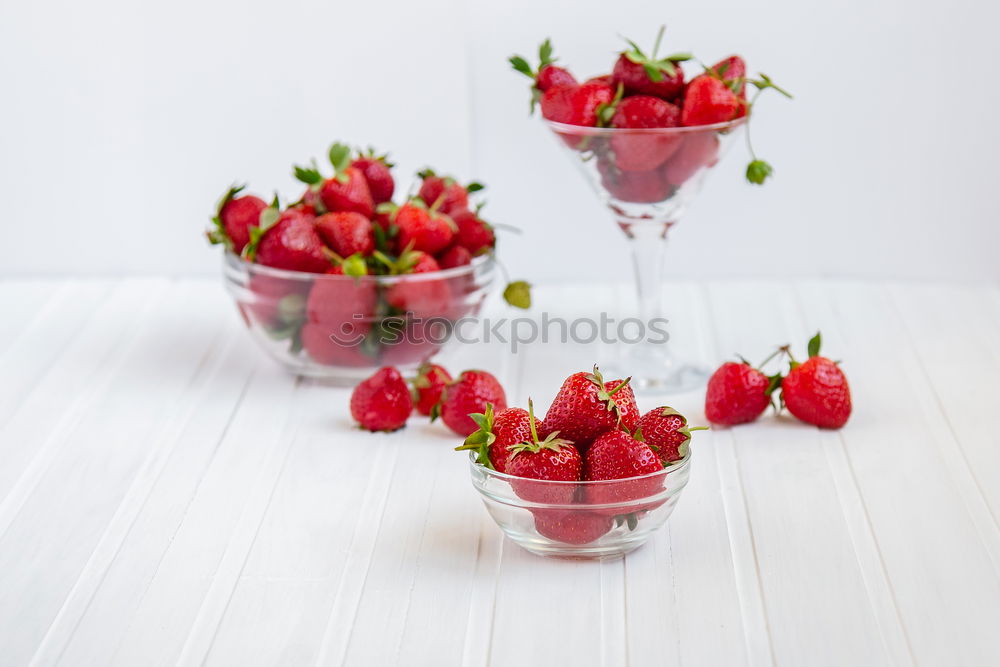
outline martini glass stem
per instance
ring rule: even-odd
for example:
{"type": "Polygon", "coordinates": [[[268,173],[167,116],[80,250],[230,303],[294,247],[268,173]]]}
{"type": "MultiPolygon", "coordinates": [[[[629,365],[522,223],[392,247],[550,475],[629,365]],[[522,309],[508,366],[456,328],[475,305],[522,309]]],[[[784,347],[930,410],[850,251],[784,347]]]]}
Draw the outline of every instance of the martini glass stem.
{"type": "Polygon", "coordinates": [[[653,319],[663,317],[662,300],[663,262],[666,245],[666,234],[669,224],[630,224],[625,230],[630,241],[638,300],[639,316],[647,328],[653,319]]]}

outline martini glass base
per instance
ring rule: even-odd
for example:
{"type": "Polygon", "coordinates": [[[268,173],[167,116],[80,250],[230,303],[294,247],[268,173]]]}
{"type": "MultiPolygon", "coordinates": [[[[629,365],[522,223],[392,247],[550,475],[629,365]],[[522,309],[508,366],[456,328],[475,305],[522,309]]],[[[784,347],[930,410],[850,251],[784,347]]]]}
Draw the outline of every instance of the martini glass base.
{"type": "Polygon", "coordinates": [[[628,347],[620,353],[616,359],[600,370],[606,379],[617,379],[631,376],[630,384],[635,392],[650,394],[654,393],[671,394],[683,393],[704,388],[710,375],[710,369],[697,363],[689,363],[674,357],[662,346],[628,347]]]}

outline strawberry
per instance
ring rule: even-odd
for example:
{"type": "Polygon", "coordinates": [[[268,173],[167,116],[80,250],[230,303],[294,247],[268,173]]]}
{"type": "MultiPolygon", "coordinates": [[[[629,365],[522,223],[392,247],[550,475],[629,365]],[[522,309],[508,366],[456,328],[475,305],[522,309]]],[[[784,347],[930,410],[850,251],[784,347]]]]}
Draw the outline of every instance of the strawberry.
{"type": "Polygon", "coordinates": [[[745,361],[724,363],[713,373],[708,382],[705,401],[705,416],[711,423],[723,425],[733,425],[752,422],[760,416],[771,402],[771,395],[781,384],[781,375],[768,376],[745,361]]]}
{"type": "MultiPolygon", "coordinates": [[[[614,153],[616,166],[622,171],[651,171],[667,160],[679,147],[683,140],[683,136],[673,136],[669,134],[631,133],[615,133],[609,142],[614,153]]],[[[622,100],[617,104],[610,123],[613,128],[666,128],[680,126],[680,109],[673,105],[659,98],[646,95],[636,95],[622,100]]]]}
{"type": "Polygon", "coordinates": [[[470,264],[472,260],[472,255],[468,249],[461,245],[456,244],[451,246],[440,254],[437,258],[440,269],[446,269],[455,268],[470,264]]]}
{"type": "Polygon", "coordinates": [[[559,432],[579,449],[581,453],[585,453],[593,440],[603,432],[619,428],[634,429],[640,416],[636,407],[634,395],[628,380],[605,383],[596,365],[592,373],[580,372],[570,375],[564,382],[544,418],[544,423],[549,430],[559,432]]]}
{"type": "Polygon", "coordinates": [[[821,338],[819,332],[809,341],[808,348],[809,360],[800,364],[792,358],[789,372],[782,382],[782,402],[792,415],[805,422],[824,428],[836,429],[842,427],[848,420],[852,411],[852,404],[849,386],[845,375],[836,363],[825,357],[819,356],[821,338]]]}
{"type": "Polygon", "coordinates": [[[551,121],[572,125],[593,127],[599,125],[599,113],[603,107],[610,104],[615,96],[614,88],[604,83],[594,82],[576,86],[566,85],[553,87],[544,92],[541,98],[541,108],[543,117],[551,121]]]}
{"type": "Polygon", "coordinates": [[[325,253],[326,248],[315,229],[313,217],[294,209],[288,209],[279,215],[275,208],[270,207],[261,213],[261,227],[251,228],[250,241],[244,249],[244,255],[252,261],[279,269],[316,273],[322,273],[328,270],[331,264],[325,253]]]}
{"type": "MultiPolygon", "coordinates": [[[[641,477],[663,470],[663,465],[656,453],[646,444],[626,431],[612,430],[597,437],[584,456],[584,479],[589,481],[626,480],[619,483],[610,484],[588,485],[586,499],[589,504],[620,504],[657,494],[663,487],[663,476],[641,477]]],[[[597,510],[603,514],[619,514],[621,509],[608,508],[597,510]]]]}
{"type": "Polygon", "coordinates": [[[613,86],[613,76],[610,74],[601,75],[592,77],[586,80],[584,83],[600,83],[614,87],[613,86]]]}
{"type": "MultiPolygon", "coordinates": [[[[511,454],[510,448],[520,443],[532,441],[531,424],[534,415],[521,408],[513,407],[494,413],[492,404],[488,404],[484,413],[470,415],[480,428],[467,437],[463,445],[456,447],[456,451],[470,449],[478,452],[477,462],[505,474],[507,461],[511,454]]],[[[535,419],[536,433],[547,434],[542,424],[535,419]]]]}
{"type": "Polygon", "coordinates": [[[729,87],[726,82],[710,73],[706,73],[696,77],[688,83],[681,115],[681,123],[685,126],[706,125],[730,121],[737,118],[743,105],[740,99],[729,87]]]}
{"type": "Polygon", "coordinates": [[[357,280],[367,274],[367,269],[363,260],[359,257],[350,257],[341,266],[331,267],[327,272],[331,278],[317,278],[314,282],[306,304],[306,315],[309,322],[327,324],[348,340],[356,338],[358,333],[366,334],[374,315],[378,301],[377,285],[372,280],[357,280]]]}
{"type": "Polygon", "coordinates": [[[417,196],[429,207],[436,211],[447,214],[457,213],[459,211],[467,210],[469,206],[469,194],[485,189],[482,184],[474,182],[464,187],[450,176],[439,176],[432,169],[426,168],[418,174],[422,180],[417,196]]]}
{"type": "MultiPolygon", "coordinates": [[[[370,219],[374,214],[375,204],[364,173],[359,169],[351,165],[351,149],[343,144],[336,143],[331,146],[328,155],[334,170],[334,177],[325,180],[314,161],[310,167],[295,166],[294,171],[295,177],[309,186],[310,190],[317,193],[324,212],[350,211],[359,213],[370,219]]],[[[302,201],[306,203],[306,195],[302,201]]]]}
{"type": "Polygon", "coordinates": [[[495,236],[492,226],[480,218],[477,213],[467,210],[458,212],[452,215],[452,219],[457,228],[456,237],[456,242],[467,249],[472,255],[479,255],[489,252],[495,245],[495,236]]]}
{"type": "Polygon", "coordinates": [[[215,228],[207,232],[208,240],[214,244],[222,243],[228,249],[237,254],[242,253],[250,238],[250,228],[260,224],[260,216],[262,212],[268,205],[264,200],[252,195],[236,196],[245,186],[232,185],[217,205],[215,215],[212,219],[215,228]]]}
{"type": "MultiPolygon", "coordinates": [[[[745,87],[747,74],[747,70],[745,62],[740,56],[734,55],[720,61],[711,67],[711,72],[730,86],[730,89],[734,92],[741,98],[745,99],[745,87]]],[[[740,116],[744,115],[746,111],[746,105],[742,105],[740,116]]]]}
{"type": "Polygon", "coordinates": [[[420,200],[413,200],[397,208],[393,218],[393,223],[398,229],[398,247],[434,254],[450,245],[454,237],[456,229],[455,223],[448,217],[432,208],[428,208],[420,200]]]}
{"type": "Polygon", "coordinates": [[[689,427],[686,418],[674,409],[666,406],[661,406],[645,414],[639,421],[638,430],[643,440],[657,455],[664,467],[687,456],[692,431],[699,430],[706,430],[708,427],[689,427]]]}
{"type": "Polygon", "coordinates": [[[372,364],[372,359],[364,354],[362,344],[346,345],[331,337],[333,327],[325,324],[306,322],[301,328],[299,335],[302,346],[311,358],[318,363],[325,365],[352,367],[363,367],[372,364]]]}
{"type": "Polygon", "coordinates": [[[597,166],[603,186],[614,198],[624,202],[633,203],[651,203],[663,201],[671,197],[675,189],[665,178],[662,170],[648,171],[622,171],[615,165],[614,161],[604,156],[598,156],[597,166]]]}
{"type": "Polygon", "coordinates": [[[473,413],[485,413],[487,404],[492,404],[494,411],[506,410],[507,406],[505,393],[499,381],[489,372],[478,370],[466,370],[461,373],[457,379],[445,386],[440,403],[432,410],[431,417],[433,421],[439,416],[452,431],[461,436],[466,437],[478,429],[478,425],[469,415],[473,413]]]}
{"type": "Polygon", "coordinates": [[[712,166],[718,161],[719,151],[719,140],[714,132],[694,131],[686,133],[682,143],[676,151],[663,165],[660,170],[663,181],[670,187],[680,187],[693,177],[700,169],[712,166]]]}
{"type": "Polygon", "coordinates": [[[621,53],[612,71],[612,86],[622,86],[626,95],[651,95],[670,101],[676,98],[684,90],[684,76],[680,63],[691,58],[690,54],[680,53],[661,58],[656,57],[664,32],[664,27],[660,27],[652,53],[649,57],[632,41],[627,40],[631,48],[621,53]]]}
{"type": "MultiPolygon", "coordinates": [[[[394,262],[390,262],[390,273],[403,274],[397,282],[388,287],[385,298],[390,306],[417,319],[427,319],[444,316],[452,305],[452,294],[447,279],[438,279],[422,277],[407,278],[405,274],[424,274],[438,272],[441,268],[432,256],[423,251],[406,251],[394,262]]],[[[379,254],[375,256],[382,259],[379,254]]]]}
{"type": "Polygon", "coordinates": [[[505,467],[506,474],[523,479],[511,480],[511,488],[520,498],[532,502],[558,504],[571,503],[576,492],[575,485],[546,483],[580,481],[583,463],[580,454],[570,441],[557,437],[558,432],[551,432],[543,440],[539,439],[533,415],[533,405],[529,399],[528,420],[530,438],[507,448],[509,454],[505,467]]]}
{"type": "Polygon", "coordinates": [[[387,366],[380,369],[373,375],[356,386],[351,396],[350,403],[351,414],[363,429],[371,431],[394,431],[404,426],[413,408],[410,392],[399,371],[392,367],[387,366]]]}
{"type": "Polygon", "coordinates": [[[531,79],[532,83],[531,112],[534,111],[535,106],[543,93],[553,87],[567,85],[573,86],[577,84],[575,77],[567,70],[553,64],[556,59],[552,57],[552,47],[550,39],[546,39],[539,47],[539,65],[537,70],[532,68],[525,58],[517,55],[511,56],[508,60],[513,68],[531,79]]]}
{"type": "Polygon", "coordinates": [[[453,379],[446,369],[439,365],[426,363],[421,365],[418,370],[417,375],[412,382],[414,407],[419,414],[429,416],[434,406],[439,402],[445,385],[453,379]]]}
{"type": "Polygon", "coordinates": [[[390,170],[394,165],[388,161],[388,155],[376,155],[374,149],[369,149],[351,161],[350,166],[361,172],[368,186],[375,205],[391,201],[395,188],[395,183],[390,170]]]}
{"type": "Polygon", "coordinates": [[[248,288],[252,296],[248,307],[253,319],[266,328],[271,336],[280,339],[293,335],[304,319],[306,299],[310,286],[309,281],[267,275],[260,273],[251,273],[248,288]]]}
{"type": "Polygon", "coordinates": [[[372,223],[369,219],[359,213],[347,211],[325,213],[316,219],[315,224],[317,232],[323,240],[334,252],[342,257],[346,257],[357,254],[363,257],[371,255],[375,247],[374,235],[372,223]]]}
{"type": "Polygon", "coordinates": [[[575,510],[531,509],[534,519],[535,528],[540,535],[553,540],[567,544],[578,545],[588,544],[595,541],[610,531],[613,525],[613,517],[594,512],[575,510]]]}

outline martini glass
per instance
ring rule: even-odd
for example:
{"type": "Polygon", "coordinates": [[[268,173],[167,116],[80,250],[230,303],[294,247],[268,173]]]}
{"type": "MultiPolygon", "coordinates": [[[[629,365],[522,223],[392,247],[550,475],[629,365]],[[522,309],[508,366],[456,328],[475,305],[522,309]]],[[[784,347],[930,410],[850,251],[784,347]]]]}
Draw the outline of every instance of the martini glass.
{"type": "Polygon", "coordinates": [[[745,123],[746,117],[729,122],[703,126],[637,129],[585,127],[546,121],[630,242],[638,297],[639,316],[647,330],[641,341],[633,344],[619,343],[616,362],[605,370],[606,377],[631,375],[634,388],[654,392],[684,392],[704,385],[708,375],[708,369],[675,357],[669,343],[651,332],[650,323],[658,322],[657,328],[670,333],[669,320],[684,315],[663,310],[661,300],[664,254],[668,230],[679,220],[696,196],[707,173],[719,160],[745,123]]]}

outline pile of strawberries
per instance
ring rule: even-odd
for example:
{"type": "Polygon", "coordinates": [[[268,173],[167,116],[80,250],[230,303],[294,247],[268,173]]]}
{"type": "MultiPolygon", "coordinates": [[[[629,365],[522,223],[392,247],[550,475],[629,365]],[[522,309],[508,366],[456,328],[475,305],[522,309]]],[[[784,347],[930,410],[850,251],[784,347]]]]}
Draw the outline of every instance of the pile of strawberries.
{"type": "MultiPolygon", "coordinates": [[[[659,57],[658,53],[665,29],[661,28],[652,51],[648,55],[632,41],[619,55],[610,73],[593,77],[581,83],[568,70],[555,64],[551,42],[547,39],[539,49],[539,65],[534,69],[524,57],[513,55],[509,60],[514,69],[532,79],[531,109],[540,104],[542,114],[547,120],[574,126],[641,130],[645,129],[711,126],[728,123],[747,116],[756,98],[747,100],[747,84],[761,91],[771,87],[791,97],[764,74],[749,79],[745,61],[738,55],[727,57],[686,81],[682,64],[694,59],[688,52],[659,57]]],[[[719,133],[728,130],[729,125],[700,131],[661,133],[624,132],[610,137],[564,134],[562,138],[572,148],[595,156],[604,187],[616,198],[625,202],[648,203],[666,200],[698,171],[718,160],[719,133]]],[[[754,157],[746,172],[749,181],[760,185],[773,172],[769,164],[754,157]]]]}
{"type": "Polygon", "coordinates": [[[725,362],[710,378],[706,392],[705,415],[713,424],[734,425],[755,421],[774,403],[775,393],[780,391],[780,403],[794,416],[804,422],[823,428],[838,429],[847,422],[852,412],[851,394],[847,379],[838,363],[820,355],[821,336],[819,332],[807,343],[808,359],[801,363],[796,361],[787,345],[778,348],[761,366],[781,355],[787,355],[789,362],[788,374],[777,373],[768,375],[741,358],[740,362],[725,362]]]}
{"type": "MultiPolygon", "coordinates": [[[[391,201],[397,187],[386,155],[377,155],[373,150],[355,151],[337,142],[329,149],[330,172],[324,175],[314,159],[308,167],[294,166],[294,175],[307,186],[299,199],[283,208],[277,195],[270,204],[255,195],[243,194],[243,186],[231,186],[218,204],[207,238],[250,262],[288,271],[349,276],[400,276],[430,273],[470,265],[474,257],[494,252],[496,240],[492,226],[480,217],[480,207],[470,203],[470,195],[484,188],[479,183],[464,184],[428,169],[420,172],[412,194],[398,204],[391,201]]],[[[326,365],[365,366],[377,361],[399,364],[428,356],[431,350],[382,345],[391,332],[381,330],[386,319],[408,316],[425,319],[436,317],[456,318],[469,314],[464,294],[471,289],[467,276],[407,282],[382,287],[373,281],[305,281],[252,273],[249,288],[255,299],[245,315],[261,324],[272,338],[290,340],[295,352],[303,347],[313,360],[326,365]],[[335,331],[345,339],[360,338],[364,343],[345,346],[330,338],[335,331]]],[[[530,302],[526,283],[518,282],[507,293],[511,304],[526,308],[530,302]]]]}

